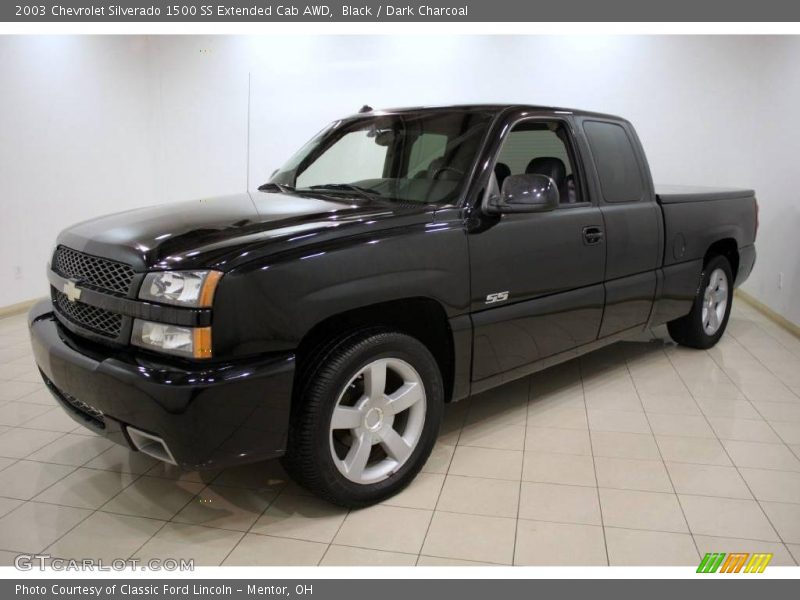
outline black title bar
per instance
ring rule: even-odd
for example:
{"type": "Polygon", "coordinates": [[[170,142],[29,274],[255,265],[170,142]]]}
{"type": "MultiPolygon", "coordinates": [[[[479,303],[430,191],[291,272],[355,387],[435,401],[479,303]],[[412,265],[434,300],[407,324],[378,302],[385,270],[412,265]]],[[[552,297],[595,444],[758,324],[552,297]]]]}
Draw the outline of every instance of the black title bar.
{"type": "Polygon", "coordinates": [[[0,4],[0,22],[289,22],[795,22],[800,21],[800,3],[783,0],[671,0],[667,2],[640,0],[565,0],[558,2],[534,0],[430,0],[387,2],[376,0],[328,0],[320,3],[290,0],[4,0],[0,4]]]}

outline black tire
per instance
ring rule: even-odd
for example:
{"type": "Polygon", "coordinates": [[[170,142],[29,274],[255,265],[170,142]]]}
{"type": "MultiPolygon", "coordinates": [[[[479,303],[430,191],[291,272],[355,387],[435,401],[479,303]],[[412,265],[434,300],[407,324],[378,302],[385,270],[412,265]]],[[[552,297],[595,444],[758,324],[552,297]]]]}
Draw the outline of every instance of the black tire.
{"type": "Polygon", "coordinates": [[[700,284],[690,313],[683,317],[669,322],[667,325],[670,336],[677,343],[684,346],[702,349],[713,347],[723,335],[728,321],[732,304],[734,282],[729,261],[723,256],[715,256],[708,261],[701,274],[700,284]],[[709,284],[710,275],[718,269],[722,269],[727,279],[727,303],[723,317],[717,330],[712,335],[706,332],[702,317],[705,291],[709,284]]]}
{"type": "Polygon", "coordinates": [[[441,375],[436,361],[427,348],[414,337],[380,328],[361,331],[340,339],[316,354],[301,372],[291,418],[287,451],[281,462],[292,478],[311,492],[335,504],[352,508],[368,506],[377,503],[399,492],[413,480],[428,458],[437,438],[444,410],[444,390],[441,375]],[[346,478],[337,467],[332,456],[330,421],[340,396],[356,374],[368,364],[383,358],[398,359],[410,365],[420,377],[424,391],[425,405],[424,422],[417,442],[410,455],[398,469],[383,480],[372,483],[357,483],[346,478]]]}

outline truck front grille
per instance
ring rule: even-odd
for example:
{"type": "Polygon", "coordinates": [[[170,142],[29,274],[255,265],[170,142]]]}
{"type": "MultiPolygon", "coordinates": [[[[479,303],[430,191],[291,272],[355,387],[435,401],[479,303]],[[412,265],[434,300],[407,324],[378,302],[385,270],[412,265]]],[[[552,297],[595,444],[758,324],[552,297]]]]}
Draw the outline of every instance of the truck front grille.
{"type": "Polygon", "coordinates": [[[66,295],[51,287],[51,295],[53,304],[60,315],[77,325],[104,336],[115,339],[119,337],[122,327],[122,315],[108,311],[104,309],[79,302],[71,302],[66,295]]]}
{"type": "Polygon", "coordinates": [[[82,285],[123,295],[128,295],[135,273],[133,268],[128,265],[107,259],[79,252],[63,246],[58,246],[53,257],[52,267],[55,272],[64,277],[78,280],[82,285]]]}

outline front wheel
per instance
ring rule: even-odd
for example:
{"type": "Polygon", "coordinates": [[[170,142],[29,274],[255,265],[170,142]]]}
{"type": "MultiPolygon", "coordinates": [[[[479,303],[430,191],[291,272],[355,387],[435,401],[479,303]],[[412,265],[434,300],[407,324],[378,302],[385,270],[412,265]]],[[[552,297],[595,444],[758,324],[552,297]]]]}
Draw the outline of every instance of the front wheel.
{"type": "Polygon", "coordinates": [[[733,280],[729,261],[724,256],[716,256],[709,260],[701,275],[701,282],[691,312],[687,315],[668,323],[668,331],[673,340],[682,345],[702,349],[713,347],[722,336],[726,328],[732,304],[733,280]]]}
{"type": "Polygon", "coordinates": [[[443,412],[443,385],[437,363],[426,347],[416,339],[398,332],[374,330],[360,333],[344,339],[317,358],[315,364],[304,370],[305,378],[293,411],[288,450],[283,462],[289,474],[303,486],[334,503],[350,507],[360,507],[378,502],[400,491],[415,477],[428,457],[436,440],[443,412]]]}

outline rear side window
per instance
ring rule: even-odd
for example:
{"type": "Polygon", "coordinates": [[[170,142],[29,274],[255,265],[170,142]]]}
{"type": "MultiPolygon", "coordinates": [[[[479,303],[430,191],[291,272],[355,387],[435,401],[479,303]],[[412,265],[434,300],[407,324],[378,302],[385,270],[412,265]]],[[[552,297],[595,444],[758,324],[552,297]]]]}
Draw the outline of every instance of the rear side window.
{"type": "Polygon", "coordinates": [[[594,161],[597,170],[604,199],[608,202],[629,202],[641,200],[643,193],[643,189],[640,170],[632,144],[624,128],[618,124],[594,121],[586,121],[583,127],[589,143],[594,161]]]}

